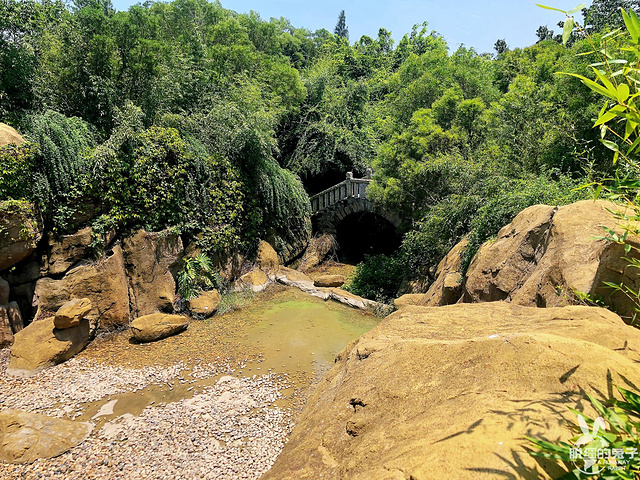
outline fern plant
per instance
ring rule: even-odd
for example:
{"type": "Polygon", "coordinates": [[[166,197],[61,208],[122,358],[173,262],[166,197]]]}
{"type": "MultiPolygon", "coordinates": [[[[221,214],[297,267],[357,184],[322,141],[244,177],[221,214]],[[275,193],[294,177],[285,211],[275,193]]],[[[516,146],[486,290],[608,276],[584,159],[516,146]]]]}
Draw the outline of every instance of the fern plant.
{"type": "Polygon", "coordinates": [[[178,274],[178,293],[185,301],[197,296],[203,289],[210,289],[219,287],[221,281],[218,273],[214,271],[212,263],[209,257],[202,252],[194,256],[183,259],[184,264],[183,268],[178,274]]]}

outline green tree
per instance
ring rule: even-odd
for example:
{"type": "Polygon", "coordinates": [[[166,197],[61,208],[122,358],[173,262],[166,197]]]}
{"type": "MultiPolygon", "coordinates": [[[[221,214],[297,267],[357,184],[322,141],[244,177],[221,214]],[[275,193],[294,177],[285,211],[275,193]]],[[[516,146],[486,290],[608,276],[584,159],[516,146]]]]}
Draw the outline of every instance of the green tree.
{"type": "Polygon", "coordinates": [[[494,45],[494,49],[498,55],[499,55],[503,54],[509,50],[507,43],[505,39],[498,39],[495,43],[494,45]]]}
{"type": "Polygon", "coordinates": [[[634,9],[636,13],[640,12],[640,1],[636,0],[594,0],[589,7],[582,10],[584,22],[588,29],[594,31],[599,31],[608,27],[613,28],[624,27],[623,19],[619,13],[621,8],[627,10],[634,9]]]}
{"type": "Polygon", "coordinates": [[[536,35],[538,38],[538,42],[540,42],[548,40],[555,40],[554,31],[550,29],[546,26],[540,26],[536,31],[536,35]]]}
{"type": "Polygon", "coordinates": [[[349,36],[348,28],[346,24],[346,17],[345,12],[346,11],[342,10],[339,15],[337,23],[334,29],[334,33],[337,37],[346,39],[348,42],[349,36]]]}

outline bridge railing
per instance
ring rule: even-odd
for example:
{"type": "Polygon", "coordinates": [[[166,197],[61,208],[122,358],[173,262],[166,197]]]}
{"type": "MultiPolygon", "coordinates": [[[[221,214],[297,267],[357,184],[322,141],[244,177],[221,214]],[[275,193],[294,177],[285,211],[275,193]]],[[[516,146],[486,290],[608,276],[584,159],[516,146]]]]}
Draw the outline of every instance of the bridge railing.
{"type": "Polygon", "coordinates": [[[371,172],[367,171],[367,177],[359,179],[354,179],[352,172],[348,172],[346,180],[315,195],[310,198],[312,214],[317,213],[329,207],[349,198],[359,198],[363,199],[367,198],[366,191],[367,187],[371,182],[371,172]]]}

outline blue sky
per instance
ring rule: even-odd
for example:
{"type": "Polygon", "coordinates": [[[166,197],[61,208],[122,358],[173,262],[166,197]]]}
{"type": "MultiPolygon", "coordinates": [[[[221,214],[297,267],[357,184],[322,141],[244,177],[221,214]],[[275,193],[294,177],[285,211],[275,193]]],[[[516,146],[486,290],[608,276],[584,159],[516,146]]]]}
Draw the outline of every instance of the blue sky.
{"type": "MultiPolygon", "coordinates": [[[[294,26],[314,30],[322,28],[333,31],[340,10],[345,9],[351,43],[365,34],[376,38],[379,27],[384,27],[391,31],[397,43],[405,33],[410,32],[412,25],[427,20],[430,29],[435,30],[446,38],[452,51],[460,44],[474,47],[480,52],[492,52],[495,41],[499,38],[505,38],[510,47],[524,47],[536,42],[535,32],[538,26],[545,25],[557,31],[556,23],[563,19],[562,14],[542,9],[536,6],[534,1],[523,0],[421,0],[357,0],[353,1],[319,0],[308,2],[289,0],[260,1],[256,0],[220,0],[224,7],[241,13],[253,10],[259,12],[262,18],[287,17],[294,26]]],[[[548,0],[540,2],[566,11],[583,2],[579,0],[548,0]]],[[[116,9],[123,10],[136,3],[136,0],[112,0],[116,9]]]]}

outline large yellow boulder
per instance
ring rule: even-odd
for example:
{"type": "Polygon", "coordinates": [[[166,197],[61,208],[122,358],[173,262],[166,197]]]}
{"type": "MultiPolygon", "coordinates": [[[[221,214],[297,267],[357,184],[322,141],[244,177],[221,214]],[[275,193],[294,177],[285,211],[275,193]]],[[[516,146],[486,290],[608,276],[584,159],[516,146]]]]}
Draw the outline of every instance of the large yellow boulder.
{"type": "Polygon", "coordinates": [[[527,453],[525,435],[552,441],[567,441],[574,435],[567,427],[567,420],[577,421],[567,407],[585,408],[584,391],[602,398],[612,391],[612,385],[639,385],[640,331],[624,324],[620,317],[604,309],[580,306],[541,309],[496,302],[435,307],[404,307],[347,347],[337,356],[336,364],[320,383],[297,420],[292,436],[265,479],[401,479],[450,480],[510,478],[556,478],[562,472],[547,461],[538,462],[527,453]]]}
{"type": "MultiPolygon", "coordinates": [[[[576,303],[576,294],[584,293],[601,298],[624,318],[631,318],[635,312],[634,302],[627,296],[606,286],[604,282],[623,283],[635,291],[640,288],[640,276],[637,269],[628,267],[624,246],[602,238],[607,235],[603,226],[623,233],[612,211],[621,211],[625,208],[606,201],[585,200],[561,207],[538,205],[526,209],[498,233],[496,240],[483,245],[472,261],[466,276],[464,301],[470,302],[504,300],[522,305],[543,307],[560,306],[576,303]]],[[[640,238],[630,235],[627,240],[633,247],[640,248],[640,238]]],[[[632,249],[629,255],[636,255],[638,250],[632,249]]]]}
{"type": "Polygon", "coordinates": [[[346,278],[341,275],[319,275],[314,280],[314,285],[318,287],[342,287],[346,282],[346,278]]]}
{"type": "Polygon", "coordinates": [[[19,376],[27,376],[46,368],[64,362],[83,350],[92,338],[94,331],[93,326],[89,320],[83,318],[77,326],[64,329],[55,329],[54,317],[35,321],[14,335],[14,342],[10,354],[10,361],[6,373],[19,376]]]}
{"type": "Polygon", "coordinates": [[[10,144],[15,144],[19,145],[25,142],[23,138],[13,127],[0,122],[0,147],[10,144]]]}
{"type": "Polygon", "coordinates": [[[269,243],[261,240],[259,243],[257,253],[256,262],[259,268],[266,271],[270,270],[274,270],[279,267],[280,263],[277,252],[273,248],[269,243]]]}
{"type": "Polygon", "coordinates": [[[310,240],[308,247],[307,247],[301,260],[300,269],[302,271],[308,271],[319,265],[332,256],[335,256],[338,246],[336,239],[333,235],[324,234],[310,240]]]}
{"type": "Polygon", "coordinates": [[[91,251],[92,235],[92,227],[86,227],[73,234],[57,237],[50,233],[48,240],[49,248],[45,266],[48,274],[53,275],[59,275],[66,272],[75,264],[82,259],[90,255],[91,251]]]}
{"type": "Polygon", "coordinates": [[[157,312],[172,313],[175,299],[176,284],[171,270],[178,264],[183,250],[183,246],[180,236],[169,231],[157,232],[148,232],[141,230],[123,241],[123,248],[125,257],[127,274],[129,278],[131,298],[132,316],[137,317],[157,312]]]}
{"type": "Polygon", "coordinates": [[[222,299],[219,293],[215,288],[214,290],[201,292],[201,293],[187,302],[192,315],[207,318],[213,315],[217,310],[222,299]]]}
{"type": "Polygon", "coordinates": [[[31,463],[38,459],[55,457],[67,451],[85,441],[93,429],[93,424],[86,422],[78,422],[50,417],[44,415],[15,410],[2,410],[0,414],[0,461],[7,463],[22,464],[31,463]]]}
{"type": "Polygon", "coordinates": [[[437,267],[434,282],[429,288],[425,296],[421,299],[421,303],[427,306],[438,306],[456,303],[462,295],[464,283],[464,277],[462,273],[462,262],[463,256],[468,245],[468,240],[465,238],[456,245],[445,257],[437,267]]]}
{"type": "Polygon", "coordinates": [[[188,326],[188,322],[187,318],[182,316],[159,313],[155,313],[137,318],[132,322],[130,327],[134,337],[140,342],[149,342],[159,340],[186,330],[188,326]]]}
{"type": "Polygon", "coordinates": [[[314,281],[307,275],[297,270],[281,266],[278,270],[275,275],[277,281],[283,284],[301,289],[302,290],[307,291],[314,288],[314,281]]]}
{"type": "Polygon", "coordinates": [[[130,321],[129,304],[129,284],[125,271],[124,255],[121,248],[118,244],[112,250],[110,255],[99,259],[95,262],[82,264],[68,271],[62,279],[55,279],[48,277],[37,280],[35,291],[35,302],[38,308],[36,318],[40,317],[47,312],[55,312],[70,299],[79,298],[88,298],[92,305],[92,311],[86,316],[93,324],[97,323],[101,330],[111,330],[128,325],[130,321]]]}
{"type": "Polygon", "coordinates": [[[67,302],[60,307],[56,313],[54,319],[55,328],[62,329],[73,327],[79,325],[81,320],[85,318],[90,313],[92,309],[91,301],[87,298],[83,298],[81,299],[74,299],[67,302]]]}
{"type": "Polygon", "coordinates": [[[265,290],[271,282],[265,272],[260,269],[256,268],[241,276],[236,283],[236,288],[243,290],[246,289],[251,290],[254,292],[260,292],[265,290]]]}

